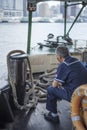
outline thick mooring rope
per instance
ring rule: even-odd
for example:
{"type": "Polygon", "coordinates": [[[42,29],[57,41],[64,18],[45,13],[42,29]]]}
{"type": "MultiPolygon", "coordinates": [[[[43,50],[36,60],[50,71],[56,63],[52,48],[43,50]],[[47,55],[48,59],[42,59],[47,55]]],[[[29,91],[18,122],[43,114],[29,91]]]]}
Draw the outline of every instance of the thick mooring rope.
{"type": "Polygon", "coordinates": [[[38,80],[37,78],[35,79],[33,79],[33,77],[30,61],[28,56],[27,59],[27,64],[28,62],[27,69],[27,73],[29,73],[29,79],[28,83],[31,79],[31,87],[32,85],[31,90],[30,88],[28,92],[26,92],[24,100],[24,105],[20,105],[18,102],[17,98],[16,87],[14,82],[14,78],[13,80],[10,66],[10,57],[11,55],[19,53],[20,54],[25,54],[25,52],[20,50],[14,50],[10,52],[9,52],[7,56],[7,60],[8,76],[9,82],[11,86],[13,95],[13,99],[15,104],[17,108],[21,110],[24,109],[28,109],[26,108],[30,109],[32,106],[36,106],[36,105],[38,101],[40,102],[44,102],[46,101],[47,91],[47,87],[52,84],[53,78],[56,72],[56,70],[55,72],[56,68],[50,69],[52,70],[47,70],[47,72],[44,72],[46,73],[40,75],[38,80]],[[32,93],[33,95],[33,100],[29,100],[29,97],[32,93]],[[29,71],[28,69],[29,67],[29,71]]]}
{"type": "Polygon", "coordinates": [[[55,73],[56,73],[56,68],[51,68],[53,69],[47,70],[44,74],[40,74],[39,77],[39,79],[34,79],[35,87],[35,89],[40,90],[38,91],[42,91],[41,92],[39,95],[38,101],[41,102],[45,102],[46,101],[47,91],[47,87],[51,85],[53,81],[55,73]]]}
{"type": "Polygon", "coordinates": [[[9,52],[7,56],[7,62],[8,74],[8,78],[10,85],[12,89],[13,99],[16,107],[21,110],[26,109],[28,109],[29,111],[30,108],[35,106],[37,102],[37,100],[35,96],[34,91],[33,79],[31,69],[30,63],[28,58],[27,57],[28,64],[29,69],[30,67],[30,75],[32,88],[30,89],[28,89],[30,90],[26,92],[24,101],[24,105],[20,105],[18,102],[17,98],[16,87],[14,82],[14,78],[13,80],[10,66],[10,57],[11,55],[16,53],[25,54],[25,52],[20,50],[14,50],[10,52],[9,52]],[[28,98],[29,96],[30,95],[33,94],[33,99],[30,101],[28,103],[27,99],[28,100],[27,96],[28,98]]]}

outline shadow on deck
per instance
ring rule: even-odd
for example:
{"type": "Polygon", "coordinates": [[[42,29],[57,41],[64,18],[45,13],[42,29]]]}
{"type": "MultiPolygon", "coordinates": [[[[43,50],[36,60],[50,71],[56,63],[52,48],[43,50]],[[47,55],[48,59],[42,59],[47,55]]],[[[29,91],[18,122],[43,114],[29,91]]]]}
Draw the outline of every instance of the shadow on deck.
{"type": "Polygon", "coordinates": [[[67,102],[67,101],[61,100],[63,101],[58,102],[58,106],[59,114],[60,122],[59,124],[50,122],[45,120],[44,117],[44,113],[46,110],[45,108],[46,104],[44,103],[38,103],[36,109],[30,111],[27,115],[23,114],[22,115],[21,113],[19,117],[16,117],[15,122],[12,124],[7,125],[7,129],[5,130],[72,130],[72,124],[70,114],[70,103],[67,102]]]}

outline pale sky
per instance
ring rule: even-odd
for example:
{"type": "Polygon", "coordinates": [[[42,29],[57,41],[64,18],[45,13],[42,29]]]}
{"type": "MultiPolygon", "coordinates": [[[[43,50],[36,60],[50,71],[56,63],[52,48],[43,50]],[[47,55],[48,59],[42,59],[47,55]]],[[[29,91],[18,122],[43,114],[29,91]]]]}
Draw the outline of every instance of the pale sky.
{"type": "Polygon", "coordinates": [[[50,1],[46,3],[49,3],[50,6],[59,4],[61,2],[55,1],[50,1]]]}
{"type": "MultiPolygon", "coordinates": [[[[50,2],[47,1],[43,3],[49,3],[49,6],[56,5],[60,3],[59,1],[48,1],[50,2]]],[[[38,2],[38,4],[39,4],[39,3],[38,2]]]]}

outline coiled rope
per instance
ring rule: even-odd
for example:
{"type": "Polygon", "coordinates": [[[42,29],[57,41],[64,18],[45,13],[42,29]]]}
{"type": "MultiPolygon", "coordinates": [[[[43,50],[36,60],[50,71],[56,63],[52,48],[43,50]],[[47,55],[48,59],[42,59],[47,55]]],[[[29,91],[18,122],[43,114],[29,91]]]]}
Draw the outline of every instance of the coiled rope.
{"type": "Polygon", "coordinates": [[[20,50],[14,50],[10,52],[9,52],[7,56],[7,61],[8,75],[9,82],[11,86],[13,95],[13,99],[16,107],[21,110],[26,109],[28,109],[29,111],[30,108],[35,106],[37,102],[37,100],[35,96],[34,89],[33,79],[32,74],[30,62],[28,58],[27,57],[28,66],[30,69],[30,76],[32,88],[30,89],[28,89],[30,90],[26,92],[24,100],[24,105],[20,105],[18,102],[17,98],[16,87],[14,81],[13,77],[12,79],[12,74],[10,64],[10,56],[13,54],[20,53],[21,54],[25,54],[25,52],[20,50]],[[29,97],[32,93],[33,95],[33,99],[32,100],[28,102],[29,98],[29,97]]]}
{"type": "Polygon", "coordinates": [[[56,70],[55,72],[56,68],[50,69],[52,70],[47,70],[47,72],[44,72],[46,73],[40,75],[38,80],[37,78],[35,79],[33,79],[33,77],[30,61],[28,56],[27,59],[28,65],[27,69],[27,73],[29,73],[29,78],[28,83],[31,79],[31,87],[32,85],[31,89],[28,89],[30,90],[26,92],[24,100],[24,105],[21,105],[18,103],[16,91],[16,87],[14,81],[13,77],[12,79],[12,74],[10,66],[10,56],[17,53],[21,54],[25,54],[25,52],[20,50],[14,50],[10,52],[9,52],[7,56],[7,60],[8,76],[9,82],[11,86],[13,95],[13,99],[15,104],[17,108],[21,110],[29,108],[27,109],[29,109],[34,106],[36,106],[36,105],[38,101],[40,102],[44,102],[46,101],[47,91],[47,87],[52,84],[53,78],[54,77],[56,70]],[[29,101],[28,102],[29,98],[29,97],[32,93],[33,95],[33,99],[29,101]]]}

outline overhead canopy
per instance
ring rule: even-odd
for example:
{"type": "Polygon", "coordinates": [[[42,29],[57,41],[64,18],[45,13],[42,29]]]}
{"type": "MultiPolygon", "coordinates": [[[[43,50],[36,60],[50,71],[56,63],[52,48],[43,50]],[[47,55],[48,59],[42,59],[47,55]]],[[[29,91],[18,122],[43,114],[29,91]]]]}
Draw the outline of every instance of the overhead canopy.
{"type": "Polygon", "coordinates": [[[82,2],[87,2],[87,0],[35,0],[38,2],[50,1],[54,1],[67,2],[79,2],[84,1],[82,2]]]}

